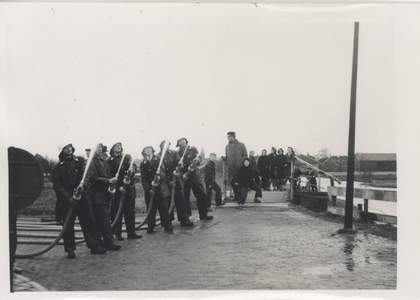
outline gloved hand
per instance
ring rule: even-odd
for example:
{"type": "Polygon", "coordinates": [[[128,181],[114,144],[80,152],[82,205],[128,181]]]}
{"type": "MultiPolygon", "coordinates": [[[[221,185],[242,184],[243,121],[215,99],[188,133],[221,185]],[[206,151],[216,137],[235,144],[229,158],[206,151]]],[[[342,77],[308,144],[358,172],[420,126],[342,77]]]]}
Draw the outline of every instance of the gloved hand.
{"type": "Polygon", "coordinates": [[[119,191],[121,195],[125,195],[126,193],[126,189],[125,191],[124,186],[123,186],[119,188],[119,191]]]}

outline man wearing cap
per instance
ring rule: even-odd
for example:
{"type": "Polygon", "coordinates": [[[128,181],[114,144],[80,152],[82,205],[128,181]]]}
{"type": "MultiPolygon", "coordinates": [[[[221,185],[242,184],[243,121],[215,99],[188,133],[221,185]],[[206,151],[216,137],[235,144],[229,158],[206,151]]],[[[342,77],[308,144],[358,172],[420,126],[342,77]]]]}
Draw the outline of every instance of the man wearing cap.
{"type": "Polygon", "coordinates": [[[110,156],[107,160],[111,168],[111,173],[113,176],[117,176],[117,183],[114,196],[112,202],[110,217],[111,222],[114,222],[118,212],[122,195],[124,194],[123,202],[123,213],[115,224],[114,230],[117,240],[124,240],[122,237],[122,216],[124,216],[126,227],[127,237],[130,239],[137,239],[143,236],[135,234],[135,204],[136,192],[134,184],[135,167],[132,163],[132,157],[128,154],[124,155],[122,145],[121,143],[115,143],[110,150],[110,156]],[[130,181],[125,186],[124,181],[125,176],[130,181]]]}
{"type": "Polygon", "coordinates": [[[239,189],[237,185],[235,185],[235,177],[238,170],[242,165],[244,158],[248,158],[247,150],[244,144],[239,142],[236,138],[235,132],[228,132],[227,137],[229,142],[225,149],[226,155],[225,161],[228,166],[228,174],[229,182],[234,190],[235,201],[238,201],[239,197],[239,189]]]}
{"type": "Polygon", "coordinates": [[[181,157],[183,156],[182,162],[183,166],[181,170],[183,174],[184,184],[184,195],[186,204],[187,214],[191,217],[190,190],[192,189],[195,196],[197,200],[197,204],[200,220],[209,220],[213,219],[213,216],[209,216],[208,213],[206,199],[206,195],[203,182],[197,167],[201,161],[198,150],[194,147],[189,146],[186,138],[181,138],[177,141],[177,145],[179,148],[178,153],[181,157]]]}
{"type": "MultiPolygon", "coordinates": [[[[174,172],[176,168],[180,162],[180,157],[178,153],[169,149],[170,144],[168,141],[169,145],[164,155],[163,153],[163,163],[165,167],[165,172],[167,179],[170,184],[174,186],[174,200],[177,212],[178,219],[183,227],[190,227],[194,224],[190,221],[186,211],[186,207],[184,198],[182,182],[180,176],[174,176],[174,172]]],[[[162,141],[160,145],[161,152],[157,155],[162,157],[163,146],[164,148],[165,141],[162,141]]],[[[169,218],[174,221],[174,215],[172,211],[169,218]]]]}
{"type": "Polygon", "coordinates": [[[71,143],[63,147],[59,155],[59,162],[53,169],[52,177],[53,187],[56,193],[57,198],[60,198],[63,205],[63,211],[64,219],[66,219],[71,207],[73,207],[73,211],[63,236],[64,244],[64,248],[67,253],[67,258],[75,258],[76,256],[74,252],[76,249],[74,224],[76,216],[78,216],[86,243],[92,254],[105,254],[107,250],[99,246],[99,236],[93,218],[91,205],[87,199],[85,192],[82,192],[80,200],[76,201],[73,197],[73,192],[79,185],[84,173],[84,163],[82,159],[74,156],[74,148],[71,143]]]}
{"type": "Polygon", "coordinates": [[[110,194],[108,191],[109,185],[115,185],[117,181],[117,178],[111,176],[111,172],[109,164],[102,156],[102,144],[98,144],[93,155],[92,161],[88,168],[83,188],[89,191],[92,204],[95,222],[99,233],[103,240],[104,247],[108,250],[114,251],[118,250],[122,247],[113,243],[113,236],[110,221],[109,208],[110,194]]]}
{"type": "Polygon", "coordinates": [[[160,156],[155,155],[153,147],[148,146],[143,149],[142,154],[144,158],[140,165],[141,178],[143,189],[144,189],[145,199],[148,210],[151,209],[151,211],[148,220],[148,226],[147,233],[152,234],[156,225],[156,209],[158,209],[161,221],[161,225],[165,228],[165,231],[173,231],[172,225],[169,219],[168,207],[166,197],[170,196],[170,193],[164,169],[163,163],[159,169],[160,156]],[[153,196],[153,204],[149,209],[150,202],[153,196]],[[153,184],[157,182],[157,186],[153,184]]]}

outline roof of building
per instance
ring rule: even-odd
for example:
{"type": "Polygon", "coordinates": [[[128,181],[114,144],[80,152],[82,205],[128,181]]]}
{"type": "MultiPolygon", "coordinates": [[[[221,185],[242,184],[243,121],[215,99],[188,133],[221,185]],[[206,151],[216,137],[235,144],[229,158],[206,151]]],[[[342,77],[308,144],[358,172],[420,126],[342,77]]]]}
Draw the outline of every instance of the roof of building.
{"type": "Polygon", "coordinates": [[[319,165],[320,163],[316,160],[310,156],[302,155],[303,154],[297,156],[297,157],[310,164],[315,165],[319,165]]]}
{"type": "Polygon", "coordinates": [[[360,161],[396,161],[396,153],[356,153],[356,158],[360,161]]]}
{"type": "Polygon", "coordinates": [[[327,157],[327,158],[320,159],[319,162],[322,166],[328,162],[330,162],[338,166],[339,166],[337,162],[332,158],[331,157],[327,157]]]}

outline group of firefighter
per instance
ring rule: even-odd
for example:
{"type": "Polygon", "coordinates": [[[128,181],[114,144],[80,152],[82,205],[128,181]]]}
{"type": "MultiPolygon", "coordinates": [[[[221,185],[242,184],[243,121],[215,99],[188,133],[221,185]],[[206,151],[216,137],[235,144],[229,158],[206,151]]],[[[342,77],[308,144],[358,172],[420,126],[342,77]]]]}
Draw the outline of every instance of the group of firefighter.
{"type": "MultiPolygon", "coordinates": [[[[61,148],[58,164],[54,167],[52,175],[53,186],[57,197],[56,216],[61,214],[66,226],[63,237],[64,243],[64,248],[68,258],[75,258],[76,247],[74,226],[76,215],[78,217],[85,241],[92,254],[104,254],[108,251],[115,251],[120,249],[121,245],[113,242],[116,240],[125,240],[122,236],[122,218],[124,217],[127,235],[127,239],[137,239],[143,237],[136,232],[135,209],[136,192],[134,182],[135,172],[140,168],[141,180],[148,212],[147,225],[147,233],[154,233],[156,225],[156,210],[159,211],[161,225],[165,231],[173,231],[172,222],[174,218],[174,213],[170,207],[171,199],[176,209],[178,221],[182,227],[190,227],[194,225],[189,218],[191,214],[190,189],[197,200],[197,207],[200,220],[210,220],[214,218],[208,214],[211,203],[211,192],[209,198],[204,188],[202,179],[198,169],[202,159],[195,147],[189,146],[186,138],[182,138],[177,141],[178,151],[171,150],[169,141],[162,141],[159,153],[155,153],[154,147],[146,146],[142,151],[142,159],[139,165],[135,164],[131,155],[123,153],[123,146],[120,142],[113,145],[108,154],[102,151],[106,148],[100,142],[90,153],[87,160],[74,155],[75,149],[72,144],[68,144],[61,148]],[[120,208],[121,216],[116,216],[120,208]]],[[[206,174],[213,178],[205,181],[211,191],[213,182],[215,190],[215,154],[212,154],[213,158],[206,166],[206,174]]],[[[216,206],[224,205],[218,191],[216,199],[216,206]]]]}
{"type": "MultiPolygon", "coordinates": [[[[211,209],[212,189],[216,192],[215,202],[217,207],[223,205],[220,186],[216,182],[216,154],[210,154],[210,160],[205,166],[204,184],[200,172],[202,158],[196,148],[189,145],[187,138],[180,138],[177,142],[178,151],[171,150],[169,141],[161,141],[160,152],[156,153],[152,146],[145,147],[142,151],[142,158],[139,164],[135,164],[132,156],[123,152],[123,143],[115,143],[107,155],[107,147],[100,143],[93,149],[87,149],[87,160],[74,155],[75,149],[71,143],[60,148],[59,161],[53,170],[52,179],[57,198],[56,213],[56,222],[66,221],[63,237],[65,250],[68,258],[75,258],[76,247],[74,226],[76,215],[78,217],[85,241],[92,254],[104,254],[108,251],[120,250],[121,245],[114,243],[115,240],[125,240],[122,236],[122,220],[124,216],[127,239],[137,239],[143,237],[135,232],[147,221],[147,234],[154,233],[156,225],[156,210],[159,211],[161,226],[168,232],[173,231],[172,222],[175,218],[172,208],[176,207],[177,217],[182,227],[190,227],[194,225],[190,220],[191,212],[190,194],[192,190],[197,202],[197,207],[200,220],[212,220],[213,216],[207,215],[211,209]],[[136,227],[135,216],[135,207],[136,191],[134,183],[134,175],[139,170],[148,213],[144,222],[136,227]]],[[[226,156],[222,157],[228,168],[228,179],[225,184],[230,183],[238,209],[242,209],[246,200],[249,189],[256,191],[254,201],[259,204],[262,197],[262,190],[255,172],[256,162],[251,153],[249,158],[245,145],[237,140],[235,132],[228,132],[227,137],[226,156]]]]}

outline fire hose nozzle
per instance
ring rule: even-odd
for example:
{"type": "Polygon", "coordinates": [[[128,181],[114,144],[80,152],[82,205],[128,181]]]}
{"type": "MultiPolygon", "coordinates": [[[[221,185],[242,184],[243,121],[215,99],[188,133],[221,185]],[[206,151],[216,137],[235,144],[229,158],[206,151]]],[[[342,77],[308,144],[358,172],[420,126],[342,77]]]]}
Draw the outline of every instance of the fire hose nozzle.
{"type": "Polygon", "coordinates": [[[126,186],[127,185],[131,183],[131,180],[129,176],[125,176],[127,177],[124,177],[123,182],[126,186]]]}
{"type": "Polygon", "coordinates": [[[159,184],[161,179],[162,178],[158,175],[157,174],[152,182],[152,186],[157,187],[159,184]]]}
{"type": "Polygon", "coordinates": [[[82,189],[78,188],[76,188],[73,192],[73,199],[77,201],[81,199],[81,195],[82,189]]]}
{"type": "Polygon", "coordinates": [[[116,186],[109,186],[108,191],[112,194],[114,194],[116,190],[115,187],[116,186]]]}

